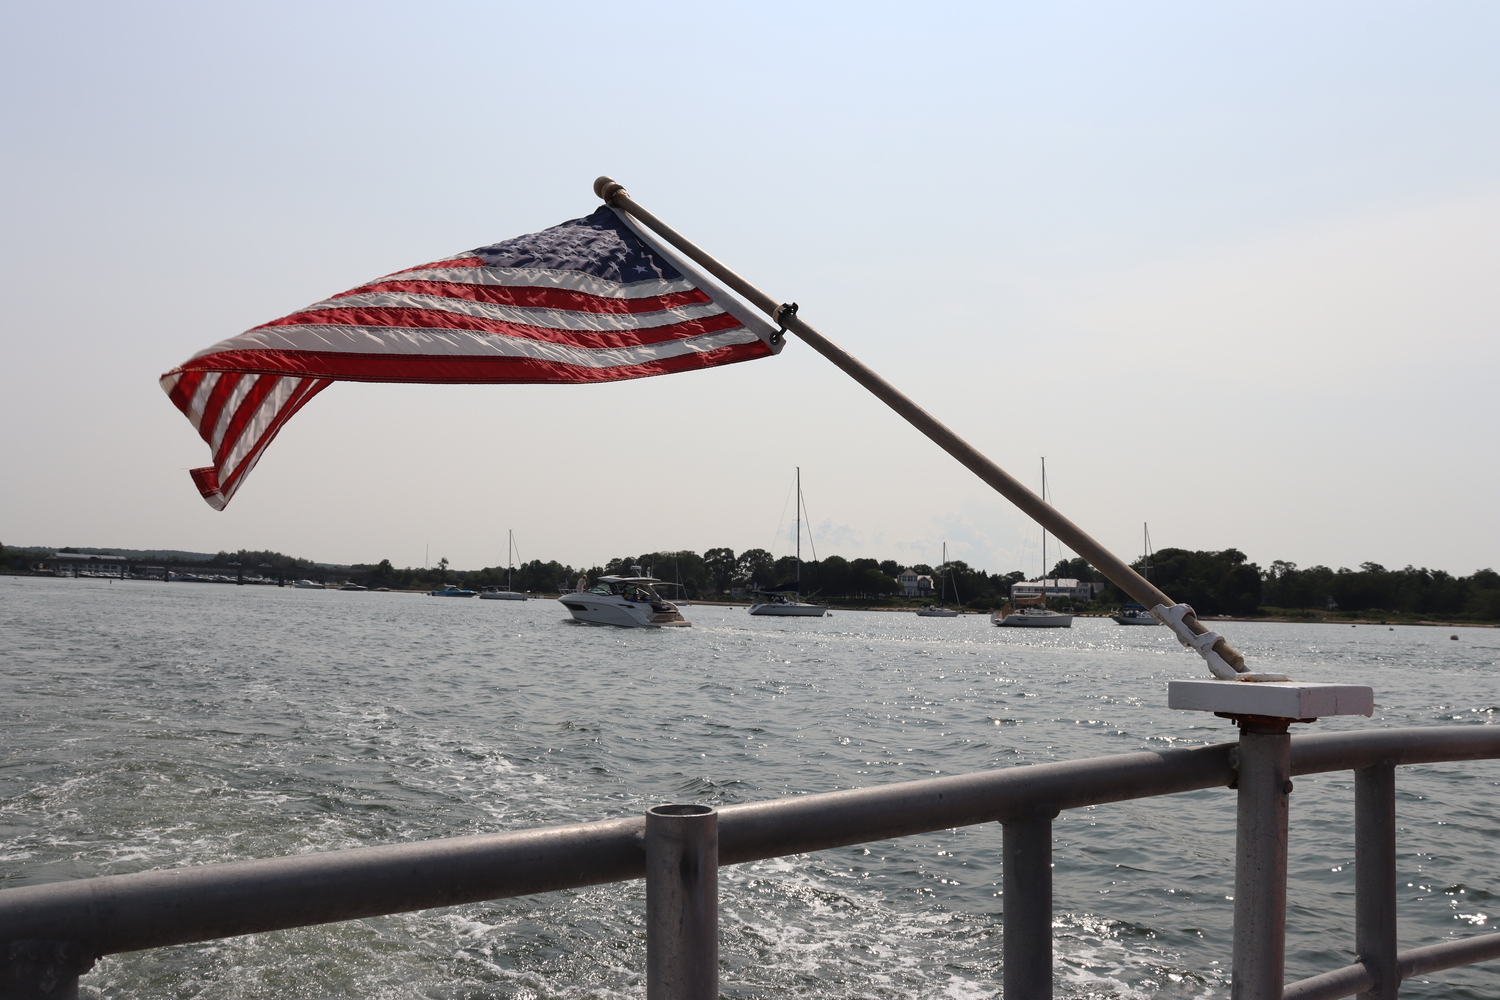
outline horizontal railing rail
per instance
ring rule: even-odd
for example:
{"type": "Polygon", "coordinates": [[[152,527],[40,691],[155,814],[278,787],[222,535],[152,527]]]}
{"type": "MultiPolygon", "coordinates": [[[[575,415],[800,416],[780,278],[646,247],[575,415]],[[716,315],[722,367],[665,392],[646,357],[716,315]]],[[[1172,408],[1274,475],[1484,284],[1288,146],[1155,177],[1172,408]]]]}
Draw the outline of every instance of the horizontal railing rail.
{"type": "MultiPolygon", "coordinates": [[[[1399,978],[1403,980],[1452,968],[1500,959],[1500,932],[1445,942],[1403,952],[1397,955],[1399,978]]],[[[1285,989],[1282,1000],[1336,1000],[1376,990],[1378,978],[1363,962],[1289,984],[1285,989]]]]}
{"type": "MultiPolygon", "coordinates": [[[[0,941],[71,941],[96,956],[261,932],[637,879],[646,875],[645,817],[631,817],[581,824],[65,881],[0,890],[0,941]]],[[[1062,810],[1235,784],[1237,743],[1031,765],[730,806],[718,810],[718,863],[728,865],[991,822],[1007,823],[1007,837],[1037,816],[1049,818],[1062,810]]],[[[1291,774],[1500,757],[1500,727],[1463,726],[1306,735],[1291,740],[1291,774]]],[[[1335,997],[1329,976],[1354,983],[1353,993],[1369,987],[1347,968],[1297,985],[1302,997],[1335,997]]]]}

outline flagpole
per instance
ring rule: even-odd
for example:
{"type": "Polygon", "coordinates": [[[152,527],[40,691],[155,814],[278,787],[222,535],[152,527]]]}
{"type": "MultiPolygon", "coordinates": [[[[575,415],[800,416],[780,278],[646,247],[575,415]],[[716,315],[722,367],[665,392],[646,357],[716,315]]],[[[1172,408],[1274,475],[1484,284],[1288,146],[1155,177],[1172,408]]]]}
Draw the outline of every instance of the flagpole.
{"type": "MultiPolygon", "coordinates": [[[[1177,606],[1173,600],[1042,499],[867,366],[801,320],[793,307],[784,307],[636,202],[619,183],[604,175],[595,181],[594,192],[608,205],[631,214],[735,292],[768,315],[784,329],[794,333],[865,388],[1093,566],[1147,609],[1177,606]]],[[[1190,614],[1178,613],[1168,625],[1182,624],[1194,636],[1215,636],[1213,643],[1206,648],[1193,644],[1213,668],[1212,651],[1239,675],[1247,674],[1243,656],[1190,614]]]]}

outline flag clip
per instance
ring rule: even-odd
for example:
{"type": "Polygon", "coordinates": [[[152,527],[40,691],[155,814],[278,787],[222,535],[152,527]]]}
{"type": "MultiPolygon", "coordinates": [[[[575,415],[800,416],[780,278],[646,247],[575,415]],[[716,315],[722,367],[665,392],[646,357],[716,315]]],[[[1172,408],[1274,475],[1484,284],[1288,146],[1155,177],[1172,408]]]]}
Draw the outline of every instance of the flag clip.
{"type": "Polygon", "coordinates": [[[1223,658],[1213,647],[1223,638],[1219,633],[1210,631],[1200,635],[1194,633],[1184,620],[1187,615],[1197,615],[1189,604],[1177,604],[1172,606],[1157,605],[1151,609],[1152,614],[1171,629],[1182,645],[1196,651],[1205,661],[1211,673],[1219,680],[1244,681],[1289,681],[1288,676],[1279,673],[1255,672],[1238,669],[1223,658]]]}
{"type": "Polygon", "coordinates": [[[778,345],[783,341],[788,321],[796,316],[798,311],[798,303],[782,303],[773,311],[772,318],[778,325],[779,329],[771,336],[772,345],[778,345]]]}

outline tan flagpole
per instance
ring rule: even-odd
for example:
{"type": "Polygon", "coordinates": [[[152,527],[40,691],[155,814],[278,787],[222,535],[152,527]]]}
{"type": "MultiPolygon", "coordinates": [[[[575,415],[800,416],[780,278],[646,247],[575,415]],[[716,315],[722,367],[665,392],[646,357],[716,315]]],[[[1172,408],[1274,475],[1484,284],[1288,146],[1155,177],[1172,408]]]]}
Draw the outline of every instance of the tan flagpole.
{"type": "MultiPolygon", "coordinates": [[[[781,305],[638,204],[619,183],[604,175],[595,181],[594,192],[611,207],[629,213],[749,302],[769,315],[781,328],[794,333],[882,401],[1039,524],[1071,548],[1144,607],[1149,609],[1178,607],[1175,602],[1093,538],[868,367],[798,317],[795,304],[781,305]]],[[[1214,669],[1213,651],[1242,679],[1285,680],[1281,675],[1248,673],[1243,656],[1189,613],[1178,612],[1165,622],[1170,626],[1179,623],[1194,636],[1215,636],[1208,648],[1192,643],[1214,669]]]]}

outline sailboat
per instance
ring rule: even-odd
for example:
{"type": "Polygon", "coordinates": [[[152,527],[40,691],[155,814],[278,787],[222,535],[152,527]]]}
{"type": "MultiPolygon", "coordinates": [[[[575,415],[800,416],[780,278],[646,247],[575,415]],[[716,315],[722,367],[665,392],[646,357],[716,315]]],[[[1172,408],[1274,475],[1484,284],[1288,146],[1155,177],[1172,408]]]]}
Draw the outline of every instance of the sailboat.
{"type": "MultiPolygon", "coordinates": [[[[1158,625],[1162,623],[1142,605],[1131,603],[1122,603],[1120,612],[1110,616],[1112,620],[1121,625],[1158,625]]],[[[1151,547],[1148,524],[1143,523],[1143,545],[1142,576],[1149,581],[1151,567],[1151,547]]]]}
{"type": "Polygon", "coordinates": [[[507,571],[507,585],[504,591],[494,587],[484,588],[479,595],[481,599],[496,600],[524,601],[528,599],[528,594],[514,592],[512,588],[513,560],[514,547],[513,538],[513,531],[508,530],[507,571]]]}
{"type": "Polygon", "coordinates": [[[797,467],[796,492],[796,558],[797,564],[796,579],[793,584],[761,589],[760,600],[749,609],[749,614],[767,616],[821,617],[828,614],[829,608],[825,605],[800,602],[800,525],[805,508],[800,483],[800,467],[797,467]]]}
{"type": "MultiPolygon", "coordinates": [[[[1016,608],[1007,614],[992,613],[991,620],[993,625],[1012,627],[1072,627],[1073,615],[1050,610],[1046,606],[1048,583],[1046,576],[1047,569],[1046,550],[1046,532],[1044,527],[1042,534],[1041,548],[1042,558],[1041,594],[1030,604],[1016,608]]],[[[1041,460],[1042,486],[1042,500],[1046,500],[1047,486],[1044,456],[1041,460]]]]}
{"type": "MultiPolygon", "coordinates": [[[[919,616],[928,617],[940,617],[949,618],[958,616],[960,612],[955,608],[951,609],[944,607],[942,602],[946,597],[946,591],[951,580],[951,567],[949,567],[946,552],[946,543],[943,543],[943,557],[944,577],[938,605],[917,609],[915,613],[919,616]]],[[[955,602],[959,602],[956,587],[954,584],[955,602]]]]}

